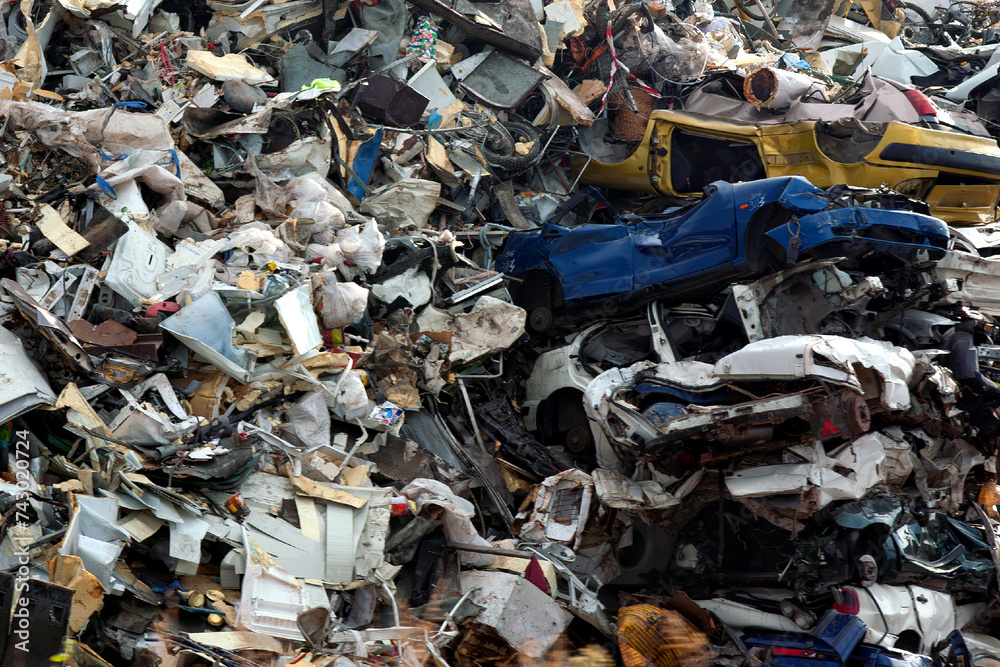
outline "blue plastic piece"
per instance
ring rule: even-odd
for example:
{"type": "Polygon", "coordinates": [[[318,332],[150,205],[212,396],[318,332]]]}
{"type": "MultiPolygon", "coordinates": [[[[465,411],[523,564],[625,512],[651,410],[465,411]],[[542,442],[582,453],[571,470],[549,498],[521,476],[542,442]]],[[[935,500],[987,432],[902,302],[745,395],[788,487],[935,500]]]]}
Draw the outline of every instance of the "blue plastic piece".
{"type": "Polygon", "coordinates": [[[811,632],[811,634],[834,649],[841,659],[845,660],[864,637],[867,627],[863,620],[854,615],[840,613],[833,610],[828,610],[811,632]]]}
{"type": "Polygon", "coordinates": [[[172,156],[173,160],[176,170],[176,174],[178,178],[181,178],[181,168],[179,158],[176,149],[170,149],[169,151],[172,156]]]}
{"type": "Polygon", "coordinates": [[[379,148],[381,144],[383,133],[383,128],[379,127],[375,134],[359,148],[351,167],[357,177],[363,179],[363,183],[352,177],[349,182],[347,188],[348,192],[360,201],[365,196],[365,188],[373,172],[377,160],[379,148]]]}
{"type": "Polygon", "coordinates": [[[635,393],[642,396],[673,398],[680,402],[704,405],[714,405],[740,398],[745,398],[745,395],[724,387],[705,392],[695,392],[676,387],[645,382],[639,382],[634,388],[635,393]]]}
{"type": "Polygon", "coordinates": [[[98,176],[96,179],[96,183],[107,196],[115,200],[117,199],[117,195],[113,187],[102,177],[98,176]]]}
{"type": "Polygon", "coordinates": [[[122,160],[128,157],[129,154],[125,153],[118,157],[113,157],[107,154],[102,150],[98,148],[99,155],[104,159],[113,162],[122,160]]]}

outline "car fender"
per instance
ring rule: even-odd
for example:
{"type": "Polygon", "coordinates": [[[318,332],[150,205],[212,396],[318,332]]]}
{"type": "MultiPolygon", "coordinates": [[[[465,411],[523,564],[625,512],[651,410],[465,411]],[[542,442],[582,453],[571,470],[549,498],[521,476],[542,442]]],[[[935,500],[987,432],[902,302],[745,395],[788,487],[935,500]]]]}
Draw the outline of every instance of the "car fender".
{"type": "Polygon", "coordinates": [[[770,205],[780,205],[785,211],[794,212],[821,210],[830,204],[822,191],[803,178],[794,175],[779,179],[769,179],[748,183],[743,183],[730,186],[736,220],[736,236],[738,244],[737,258],[733,263],[734,268],[739,269],[748,264],[748,254],[752,249],[746,247],[751,235],[757,236],[751,225],[765,225],[767,220],[762,220],[758,214],[770,205]]]}
{"type": "Polygon", "coordinates": [[[918,652],[929,653],[935,644],[944,639],[954,630],[962,627],[986,607],[985,603],[956,605],[951,595],[916,585],[898,586],[875,584],[867,588],[847,586],[858,598],[859,610],[857,615],[868,625],[866,641],[878,643],[884,633],[889,633],[881,645],[895,645],[895,639],[907,632],[918,634],[921,644],[918,652]]]}
{"type": "Polygon", "coordinates": [[[513,231],[507,238],[502,251],[496,258],[494,265],[495,270],[508,276],[514,277],[530,270],[541,269],[551,273],[551,269],[546,264],[541,252],[540,234],[536,230],[513,231]]]}
{"type": "Polygon", "coordinates": [[[594,377],[586,371],[578,359],[581,343],[593,332],[604,325],[597,324],[583,330],[568,345],[546,352],[539,356],[525,385],[525,401],[523,406],[522,417],[526,428],[530,431],[537,430],[538,407],[545,400],[561,389],[575,389],[583,393],[594,377]]]}

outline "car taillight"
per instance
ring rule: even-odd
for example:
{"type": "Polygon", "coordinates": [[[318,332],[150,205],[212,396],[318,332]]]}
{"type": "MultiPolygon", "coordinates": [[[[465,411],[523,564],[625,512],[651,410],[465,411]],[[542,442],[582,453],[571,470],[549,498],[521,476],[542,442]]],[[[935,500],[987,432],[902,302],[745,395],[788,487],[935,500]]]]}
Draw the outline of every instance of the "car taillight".
{"type": "Polygon", "coordinates": [[[837,612],[846,614],[857,615],[860,610],[859,598],[855,592],[849,589],[841,588],[839,599],[833,604],[832,609],[837,612]]]}
{"type": "Polygon", "coordinates": [[[777,656],[804,657],[814,657],[817,655],[816,651],[803,649],[783,648],[772,648],[772,655],[777,656]]]}
{"type": "Polygon", "coordinates": [[[918,90],[907,90],[903,93],[920,116],[937,116],[937,109],[933,104],[923,93],[918,90]]]}

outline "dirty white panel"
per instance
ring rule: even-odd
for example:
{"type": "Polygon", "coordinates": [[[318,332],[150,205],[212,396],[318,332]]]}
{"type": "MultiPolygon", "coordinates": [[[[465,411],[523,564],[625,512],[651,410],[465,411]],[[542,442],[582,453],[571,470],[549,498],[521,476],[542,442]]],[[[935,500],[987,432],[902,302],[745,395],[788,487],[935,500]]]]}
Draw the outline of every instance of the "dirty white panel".
{"type": "Polygon", "coordinates": [[[281,322],[290,338],[296,354],[302,355],[322,345],[322,337],[320,333],[315,311],[313,307],[310,286],[306,284],[299,287],[278,299],[275,304],[281,322]]]}
{"type": "Polygon", "coordinates": [[[348,506],[331,503],[326,503],[326,517],[327,521],[325,565],[326,577],[326,582],[337,583],[350,581],[354,580],[354,563],[358,537],[355,533],[355,509],[348,506]]]}
{"type": "Polygon", "coordinates": [[[171,523],[170,530],[170,556],[182,560],[193,562],[201,562],[201,545],[208,528],[207,522],[183,510],[180,509],[181,521],[171,523]]]}
{"type": "Polygon", "coordinates": [[[46,378],[42,374],[27,355],[19,339],[7,329],[0,327],[0,423],[4,423],[41,405],[55,405],[56,397],[46,378]]]}
{"type": "Polygon", "coordinates": [[[116,244],[109,264],[104,282],[107,286],[126,299],[134,306],[139,306],[141,298],[148,298],[156,293],[156,280],[165,270],[167,257],[171,250],[151,234],[132,224],[129,230],[116,244]]]}

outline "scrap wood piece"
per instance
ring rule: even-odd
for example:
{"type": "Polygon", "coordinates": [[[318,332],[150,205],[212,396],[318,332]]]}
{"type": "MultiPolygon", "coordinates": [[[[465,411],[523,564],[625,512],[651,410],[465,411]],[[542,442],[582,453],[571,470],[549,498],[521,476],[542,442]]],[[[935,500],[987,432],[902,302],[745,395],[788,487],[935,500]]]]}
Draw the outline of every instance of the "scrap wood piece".
{"type": "Polygon", "coordinates": [[[353,507],[357,509],[363,507],[368,500],[339,489],[334,489],[303,476],[296,476],[292,473],[290,465],[286,468],[282,466],[288,478],[297,491],[303,495],[310,496],[353,507]]]}
{"type": "MultiPolygon", "coordinates": [[[[55,409],[69,408],[82,415],[89,424],[91,429],[99,432],[109,438],[113,438],[113,434],[93,409],[84,397],[75,383],[69,382],[60,394],[55,405],[55,409]]],[[[100,440],[103,444],[98,446],[124,452],[131,451],[111,440],[100,440]]]]}
{"type": "Polygon", "coordinates": [[[276,653],[284,653],[284,647],[281,641],[274,637],[261,633],[249,631],[230,631],[226,632],[216,632],[188,633],[188,638],[197,643],[229,651],[255,650],[276,653]]]}
{"type": "Polygon", "coordinates": [[[537,62],[534,68],[547,76],[541,83],[543,90],[556,106],[550,118],[552,124],[576,126],[574,125],[591,126],[596,120],[596,116],[578,94],[541,63],[537,62]]]}
{"type": "Polygon", "coordinates": [[[274,82],[273,77],[263,70],[253,65],[244,55],[232,53],[219,57],[210,51],[200,51],[190,50],[187,55],[187,65],[196,71],[216,81],[241,80],[252,85],[274,82]]]}
{"type": "Polygon", "coordinates": [[[119,526],[125,529],[137,542],[143,542],[157,532],[165,522],[163,519],[155,516],[151,511],[145,511],[134,512],[120,522],[119,526]]]}
{"type": "Polygon", "coordinates": [[[223,617],[227,626],[233,628],[237,627],[237,616],[235,607],[222,600],[216,600],[211,602],[211,607],[223,617]]]}
{"type": "Polygon", "coordinates": [[[105,591],[100,581],[92,574],[85,569],[81,557],[73,555],[57,555],[48,562],[49,577],[52,583],[75,590],[72,600],[69,623],[69,628],[72,633],[76,633],[82,629],[91,615],[103,607],[105,591]]]}
{"type": "Polygon", "coordinates": [[[38,205],[38,212],[41,216],[36,225],[45,237],[64,253],[68,258],[88,247],[90,243],[81,235],[69,227],[58,212],[50,205],[43,203],[38,205]]]}

